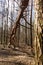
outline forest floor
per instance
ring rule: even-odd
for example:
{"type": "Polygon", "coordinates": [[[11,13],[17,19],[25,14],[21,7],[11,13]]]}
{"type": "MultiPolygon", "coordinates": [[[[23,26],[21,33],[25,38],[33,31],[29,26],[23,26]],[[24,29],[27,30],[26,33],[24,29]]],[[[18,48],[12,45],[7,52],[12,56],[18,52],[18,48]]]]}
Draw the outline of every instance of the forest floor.
{"type": "Polygon", "coordinates": [[[23,48],[21,49],[21,48],[11,49],[11,48],[2,48],[0,47],[0,65],[35,65],[35,59],[34,59],[34,56],[32,55],[30,48],[28,50],[26,48],[25,51],[24,50],[23,48]],[[27,51],[25,52],[25,51],[27,51]]]}

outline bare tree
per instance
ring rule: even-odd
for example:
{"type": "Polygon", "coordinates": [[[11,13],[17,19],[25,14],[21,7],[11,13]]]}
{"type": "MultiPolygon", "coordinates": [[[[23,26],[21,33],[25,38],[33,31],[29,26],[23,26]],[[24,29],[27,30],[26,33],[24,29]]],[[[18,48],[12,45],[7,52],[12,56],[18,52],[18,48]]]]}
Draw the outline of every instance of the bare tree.
{"type": "MultiPolygon", "coordinates": [[[[23,15],[24,10],[25,10],[28,5],[29,0],[21,0],[21,4],[18,16],[16,22],[16,24],[15,24],[10,37],[10,45],[12,45],[12,44],[13,39],[15,43],[15,36],[17,28],[21,18],[23,15]]],[[[13,42],[13,44],[15,48],[15,44],[13,42]]]]}
{"type": "Polygon", "coordinates": [[[7,32],[6,41],[6,45],[8,42],[8,21],[9,9],[9,0],[8,0],[8,4],[7,13],[7,32]]]}
{"type": "MultiPolygon", "coordinates": [[[[25,28],[25,42],[27,45],[27,28],[25,28]]],[[[27,22],[25,22],[25,26],[27,27],[27,22]]],[[[27,12],[24,13],[27,14],[27,12]]],[[[27,17],[28,16],[24,17],[27,18],[27,17]]]]}
{"type": "MultiPolygon", "coordinates": [[[[31,13],[30,20],[30,24],[33,24],[32,23],[32,12],[33,4],[33,0],[31,2],[31,13]]],[[[30,30],[31,40],[30,38],[31,44],[31,48],[32,46],[32,26],[30,25],[30,30]]]]}

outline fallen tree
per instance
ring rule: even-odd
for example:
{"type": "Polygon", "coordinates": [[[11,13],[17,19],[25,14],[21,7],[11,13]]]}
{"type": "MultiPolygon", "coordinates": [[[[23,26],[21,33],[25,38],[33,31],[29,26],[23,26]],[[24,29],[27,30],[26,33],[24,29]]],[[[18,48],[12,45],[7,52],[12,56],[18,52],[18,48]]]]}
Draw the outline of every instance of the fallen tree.
{"type": "Polygon", "coordinates": [[[20,24],[20,19],[22,18],[24,10],[27,8],[29,0],[21,0],[20,10],[19,11],[18,16],[15,22],[17,23],[15,24],[14,25],[14,26],[12,30],[12,32],[10,38],[10,45],[13,45],[15,48],[16,44],[15,45],[16,35],[15,37],[17,29],[19,22],[20,24]]]}

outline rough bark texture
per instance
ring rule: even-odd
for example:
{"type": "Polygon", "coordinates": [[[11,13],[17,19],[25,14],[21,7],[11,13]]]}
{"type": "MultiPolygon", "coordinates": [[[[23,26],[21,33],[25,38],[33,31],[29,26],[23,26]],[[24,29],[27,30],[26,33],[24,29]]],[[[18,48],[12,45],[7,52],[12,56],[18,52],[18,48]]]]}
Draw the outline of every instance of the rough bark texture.
{"type": "Polygon", "coordinates": [[[41,11],[41,7],[40,6],[41,6],[39,2],[42,0],[35,0],[35,5],[36,3],[35,10],[35,21],[34,26],[35,34],[34,41],[34,45],[35,55],[36,65],[43,65],[42,64],[42,62],[40,61],[40,57],[42,53],[40,44],[41,44],[39,40],[41,40],[41,38],[39,38],[39,36],[41,32],[40,21],[42,21],[42,19],[41,15],[42,15],[41,11]],[[37,5],[38,3],[39,5],[39,6],[37,5]],[[39,12],[39,10],[40,10],[40,11],[39,12]],[[40,64],[40,63],[41,63],[41,64],[40,64]]]}

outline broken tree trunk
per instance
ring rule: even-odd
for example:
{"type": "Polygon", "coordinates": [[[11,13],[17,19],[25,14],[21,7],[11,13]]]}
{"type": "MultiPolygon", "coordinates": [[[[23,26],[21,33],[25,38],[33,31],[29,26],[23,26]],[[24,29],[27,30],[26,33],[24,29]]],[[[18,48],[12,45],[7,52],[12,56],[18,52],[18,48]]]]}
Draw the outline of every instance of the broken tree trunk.
{"type": "Polygon", "coordinates": [[[16,24],[14,24],[14,27],[11,34],[10,39],[10,45],[13,45],[15,47],[16,46],[15,42],[16,38],[15,37],[17,28],[21,18],[25,9],[27,8],[29,0],[21,0],[21,4],[20,9],[18,15],[16,22],[16,24]]]}

